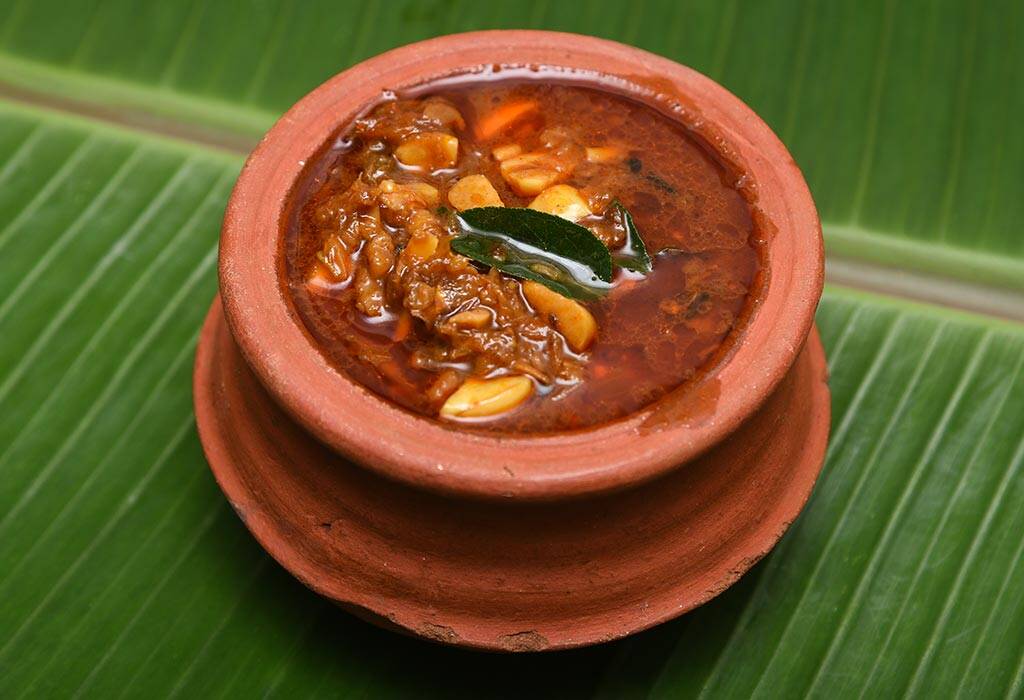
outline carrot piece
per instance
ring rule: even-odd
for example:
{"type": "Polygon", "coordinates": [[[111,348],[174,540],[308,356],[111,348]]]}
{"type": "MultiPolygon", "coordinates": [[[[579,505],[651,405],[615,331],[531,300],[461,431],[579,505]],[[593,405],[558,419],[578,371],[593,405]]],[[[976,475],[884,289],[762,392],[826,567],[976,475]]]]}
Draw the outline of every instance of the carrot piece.
{"type": "Polygon", "coordinates": [[[403,310],[396,323],[393,340],[396,342],[400,342],[408,336],[412,328],[412,318],[408,311],[403,310]]]}
{"type": "Polygon", "coordinates": [[[377,368],[382,377],[397,383],[402,383],[405,379],[404,375],[398,364],[393,360],[388,360],[377,365],[377,368]]]}
{"type": "Polygon", "coordinates": [[[518,101],[506,103],[489,113],[477,122],[475,132],[478,139],[485,141],[495,136],[520,118],[537,109],[538,105],[533,101],[518,101]]]}
{"type": "Polygon", "coordinates": [[[330,290],[335,283],[336,277],[329,267],[322,262],[317,260],[312,267],[306,280],[306,284],[309,289],[314,292],[324,292],[330,290]]]}

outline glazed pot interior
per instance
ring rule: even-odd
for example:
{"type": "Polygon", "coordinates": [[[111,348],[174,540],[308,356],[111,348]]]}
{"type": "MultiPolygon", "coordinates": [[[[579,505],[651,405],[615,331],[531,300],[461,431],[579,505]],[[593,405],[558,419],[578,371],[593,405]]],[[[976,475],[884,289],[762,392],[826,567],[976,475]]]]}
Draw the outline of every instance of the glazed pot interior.
{"type": "Polygon", "coordinates": [[[765,124],[734,96],[700,74],[639,50],[592,38],[546,32],[481,32],[423,42],[379,56],[333,78],[299,102],[269,132],[246,164],[229,205],[222,236],[220,270],[226,318],[247,362],[277,402],[311,433],[339,453],[387,476],[430,489],[469,496],[556,499],[618,489],[650,479],[701,454],[731,433],[764,402],[788,371],[807,336],[821,289],[822,265],[820,226],[807,187],[787,151],[765,124]],[[332,368],[316,349],[281,284],[282,222],[306,167],[351,120],[380,99],[385,90],[404,91],[443,79],[479,77],[497,65],[594,86],[633,97],[684,123],[734,169],[744,173],[744,191],[764,238],[762,273],[747,314],[703,374],[642,411],[615,422],[572,433],[520,436],[466,431],[399,409],[332,368]]]}

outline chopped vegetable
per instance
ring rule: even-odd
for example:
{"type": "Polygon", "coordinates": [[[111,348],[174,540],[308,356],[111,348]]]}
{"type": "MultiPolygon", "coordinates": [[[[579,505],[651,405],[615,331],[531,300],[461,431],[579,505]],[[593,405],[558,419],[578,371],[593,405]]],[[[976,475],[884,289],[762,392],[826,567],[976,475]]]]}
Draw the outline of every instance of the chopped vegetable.
{"type": "Polygon", "coordinates": [[[533,383],[528,377],[520,375],[512,375],[486,379],[469,378],[446,400],[440,411],[440,416],[448,418],[466,418],[491,416],[509,411],[523,403],[533,392],[533,383]]]}
{"type": "Polygon", "coordinates": [[[472,328],[477,329],[482,328],[490,324],[492,320],[492,312],[483,307],[477,307],[469,310],[459,312],[451,316],[448,321],[456,326],[464,328],[472,328]]]}
{"type": "Polygon", "coordinates": [[[528,208],[558,216],[572,222],[576,222],[592,213],[588,203],[581,195],[577,189],[569,185],[562,184],[550,187],[541,192],[530,204],[528,208]]]}
{"type": "Polygon", "coordinates": [[[459,180],[448,192],[449,203],[457,210],[462,211],[475,208],[492,206],[501,207],[503,204],[497,192],[486,176],[479,174],[467,176],[459,180]]]}
{"type": "Polygon", "coordinates": [[[525,281],[522,285],[523,292],[530,304],[539,312],[550,315],[554,319],[556,326],[565,338],[571,349],[577,352],[582,352],[588,348],[596,336],[597,324],[592,314],[580,304],[542,285],[532,281],[525,281]]]}
{"type": "Polygon", "coordinates": [[[411,255],[420,259],[427,259],[433,256],[437,249],[439,241],[437,237],[430,233],[423,233],[412,237],[406,247],[406,251],[411,255]]]}
{"type": "Polygon", "coordinates": [[[313,266],[306,280],[307,287],[313,291],[320,292],[330,289],[336,282],[337,276],[332,273],[325,264],[318,261],[313,266]]]}
{"type": "Polygon", "coordinates": [[[585,150],[587,162],[595,163],[614,163],[623,160],[625,156],[624,150],[616,146],[604,146],[600,147],[587,147],[585,150]]]}
{"type": "Polygon", "coordinates": [[[476,138],[482,141],[487,141],[501,133],[513,124],[527,115],[537,111],[538,105],[533,101],[514,101],[506,103],[492,111],[479,120],[475,128],[476,138]]]}
{"type": "Polygon", "coordinates": [[[543,190],[565,178],[567,174],[560,171],[557,164],[549,155],[542,153],[526,153],[508,159],[501,162],[500,169],[503,177],[513,190],[518,194],[524,196],[538,195],[543,190]]]}
{"type": "Polygon", "coordinates": [[[454,107],[446,102],[438,100],[429,101],[424,105],[423,114],[427,118],[435,120],[443,126],[460,130],[465,128],[465,121],[461,113],[454,107]]]}
{"type": "Polygon", "coordinates": [[[333,277],[336,282],[347,280],[351,276],[353,269],[351,257],[347,251],[344,244],[338,236],[332,236],[317,254],[318,263],[315,267],[314,277],[319,278],[333,277]]]}
{"type": "Polygon", "coordinates": [[[522,147],[517,144],[506,144],[508,145],[499,146],[492,149],[492,155],[495,160],[501,162],[514,157],[522,153],[522,147]]]}
{"type": "Polygon", "coordinates": [[[372,277],[367,267],[360,267],[356,269],[354,282],[357,293],[356,306],[363,314],[369,317],[376,317],[381,316],[384,308],[384,290],[380,280],[372,277]]]}
{"type": "Polygon", "coordinates": [[[440,195],[437,189],[428,183],[420,182],[415,182],[404,185],[420,196],[425,204],[428,208],[436,207],[440,200],[440,195]]]}
{"type": "Polygon", "coordinates": [[[420,203],[423,207],[432,208],[438,205],[440,196],[438,190],[430,184],[422,182],[405,183],[399,184],[391,180],[383,180],[380,185],[382,204],[388,209],[398,209],[420,203]]]}
{"type": "Polygon", "coordinates": [[[462,376],[455,370],[450,368],[446,368],[439,374],[437,378],[427,389],[425,393],[428,400],[433,404],[439,404],[458,388],[462,382],[462,376]]]}
{"type": "Polygon", "coordinates": [[[409,336],[412,329],[412,323],[413,319],[411,315],[407,310],[403,310],[399,316],[392,338],[395,342],[400,342],[409,336]]]}
{"type": "Polygon", "coordinates": [[[430,170],[449,168],[453,167],[457,161],[459,141],[455,136],[441,132],[427,132],[407,137],[395,150],[395,157],[404,165],[430,170]]]}

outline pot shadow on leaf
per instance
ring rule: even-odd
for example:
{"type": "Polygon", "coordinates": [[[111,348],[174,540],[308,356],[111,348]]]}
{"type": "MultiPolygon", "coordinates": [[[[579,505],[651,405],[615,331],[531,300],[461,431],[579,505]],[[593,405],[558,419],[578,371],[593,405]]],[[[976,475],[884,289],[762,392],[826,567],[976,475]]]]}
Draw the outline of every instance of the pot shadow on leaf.
{"type": "MultiPolygon", "coordinates": [[[[262,693],[272,686],[274,696],[289,697],[312,691],[318,695],[364,688],[375,696],[416,697],[623,697],[643,690],[658,669],[672,669],[673,674],[699,675],[709,673],[719,652],[727,642],[761,575],[763,562],[757,565],[735,585],[702,607],[675,620],[625,639],[575,650],[512,654],[469,650],[433,643],[376,627],[310,591],[268,556],[235,518],[231,526],[242,532],[214,531],[208,543],[234,572],[241,597],[238,607],[260,631],[250,640],[284,640],[285,653],[256,668],[241,668],[235,673],[262,693]],[[699,647],[680,641],[701,639],[699,647]],[[245,547],[238,548],[239,535],[244,535],[245,547]],[[251,574],[257,568],[260,572],[254,581],[251,574]]],[[[226,658],[211,652],[209,660],[226,658]]]]}

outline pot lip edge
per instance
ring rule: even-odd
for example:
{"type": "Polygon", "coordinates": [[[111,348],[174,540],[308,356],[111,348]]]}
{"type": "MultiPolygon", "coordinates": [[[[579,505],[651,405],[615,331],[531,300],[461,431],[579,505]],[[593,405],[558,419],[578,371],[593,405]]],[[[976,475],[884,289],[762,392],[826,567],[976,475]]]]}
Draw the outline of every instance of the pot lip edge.
{"type": "MultiPolygon", "coordinates": [[[[728,90],[693,69],[631,46],[584,35],[534,30],[488,30],[439,37],[393,49],[339,73],[298,101],[270,130],[247,160],[229,201],[221,236],[220,283],[228,325],[248,364],[278,403],[314,436],[347,457],[388,476],[423,488],[464,496],[545,500],[619,490],[654,478],[700,455],[727,437],[764,402],[791,367],[812,326],[823,283],[823,250],[819,218],[803,176],[780,140],[754,112],[728,90]],[[717,406],[712,426],[680,429],[679,425],[645,439],[658,445],[629,456],[620,450],[609,466],[608,449],[616,442],[634,442],[645,411],[583,432],[533,436],[486,435],[446,428],[429,419],[406,413],[331,368],[296,327],[305,348],[295,348],[294,337],[287,353],[266,347],[266,308],[246,308],[253,274],[266,274],[277,262],[238,266],[245,241],[239,230],[247,210],[269,198],[281,198],[264,176],[270,155],[280,158],[301,139],[303,123],[317,107],[340,100],[339,92],[354,82],[377,85],[391,73],[402,70],[418,74],[423,81],[432,75],[482,65],[460,57],[501,35],[505,50],[563,53],[562,61],[546,60],[542,64],[577,71],[587,51],[611,54],[612,70],[596,71],[630,80],[640,71],[655,75],[651,66],[665,71],[666,77],[703,91],[697,108],[733,113],[733,139],[745,139],[745,147],[760,158],[758,186],[769,181],[784,205],[782,211],[800,221],[772,221],[780,231],[768,245],[765,264],[772,274],[762,290],[762,298],[727,355],[708,373],[708,377],[728,376],[741,395],[728,395],[728,412],[717,406]],[[762,332],[762,340],[774,341],[774,363],[761,363],[761,374],[735,369],[736,354],[749,343],[768,298],[774,295],[777,311],[774,322],[786,326],[784,343],[762,332]],[[542,458],[564,460],[571,451],[596,450],[604,457],[600,466],[578,458],[572,469],[548,473],[536,468],[540,458],[532,459],[534,471],[506,455],[521,450],[540,450],[542,458]],[[789,252],[801,259],[802,273],[776,274],[780,235],[794,239],[792,228],[799,224],[804,229],[798,241],[789,241],[789,252]],[[361,402],[374,405],[376,416],[364,410],[354,421],[369,431],[351,430],[329,409],[361,402]],[[424,450],[422,438],[414,451],[394,451],[391,438],[403,432],[428,432],[433,448],[424,450]],[[332,375],[349,389],[326,397],[312,395],[316,373],[332,375]],[[459,462],[450,452],[489,448],[486,458],[459,462]],[[297,352],[306,355],[305,377],[287,371],[297,352]],[[433,52],[434,61],[412,69],[422,52],[433,52]],[[496,474],[495,461],[519,471],[496,474]],[[777,308],[781,297],[787,309],[777,308]]],[[[334,119],[335,130],[366,102],[349,98],[349,112],[334,119]]],[[[278,283],[273,286],[282,307],[290,306],[278,283]]],[[[329,135],[314,139],[318,149],[329,135]]],[[[288,324],[299,323],[288,310],[288,324]]]]}

